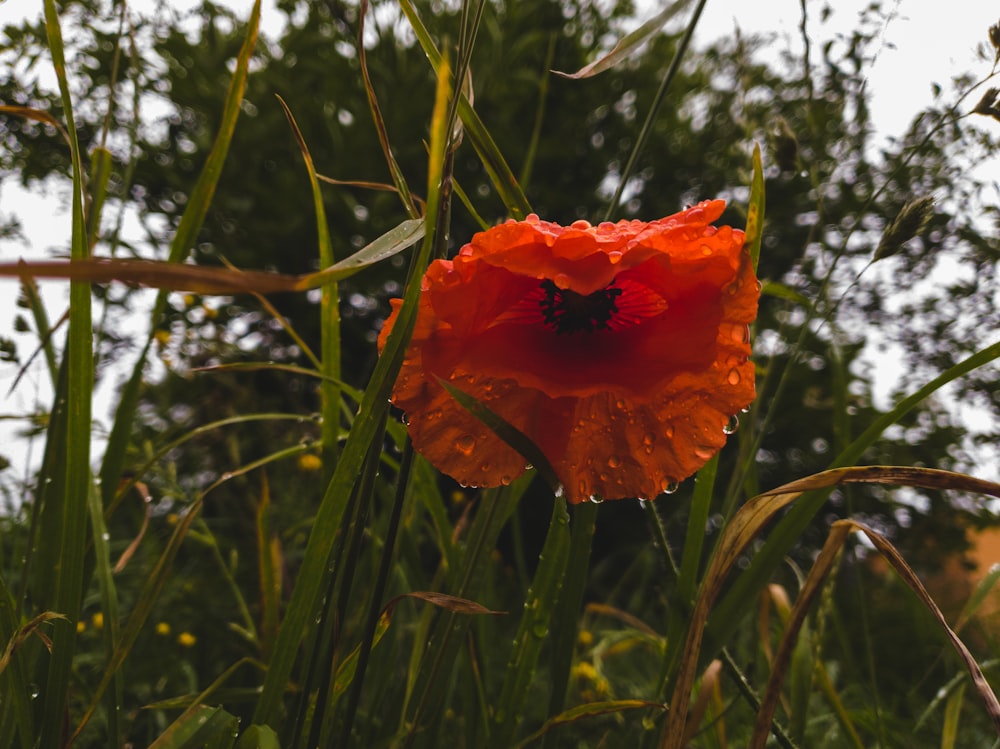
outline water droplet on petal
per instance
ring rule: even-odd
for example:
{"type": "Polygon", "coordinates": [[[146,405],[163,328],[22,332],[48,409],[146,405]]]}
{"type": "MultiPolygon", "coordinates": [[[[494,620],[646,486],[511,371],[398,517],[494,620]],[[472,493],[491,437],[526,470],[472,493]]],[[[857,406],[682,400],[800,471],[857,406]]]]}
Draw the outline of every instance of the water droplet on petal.
{"type": "Polygon", "coordinates": [[[667,479],[663,479],[661,483],[661,489],[664,494],[672,494],[676,492],[679,487],[679,483],[675,481],[671,481],[667,479]]]}
{"type": "Polygon", "coordinates": [[[675,431],[673,425],[667,425],[664,431],[665,437],[669,439],[673,438],[675,431]]]}
{"type": "Polygon", "coordinates": [[[725,426],[723,428],[723,432],[728,435],[735,433],[739,427],[739,419],[738,415],[732,415],[729,419],[725,426]]]}
{"type": "Polygon", "coordinates": [[[461,452],[466,455],[470,455],[475,447],[475,438],[471,435],[465,435],[456,440],[455,447],[461,452]]]}
{"type": "Polygon", "coordinates": [[[709,447],[705,446],[700,446],[695,448],[695,454],[698,458],[706,461],[711,458],[715,454],[715,450],[709,447]]]}
{"type": "Polygon", "coordinates": [[[619,399],[615,400],[615,405],[618,409],[623,410],[625,409],[626,404],[624,399],[619,399]]]}
{"type": "Polygon", "coordinates": [[[581,230],[587,230],[591,228],[591,224],[585,220],[582,219],[574,221],[571,225],[571,228],[581,230]]]}
{"type": "Polygon", "coordinates": [[[552,280],[555,285],[559,288],[564,290],[569,288],[570,284],[570,278],[567,274],[563,273],[556,273],[552,280]]]}
{"type": "Polygon", "coordinates": [[[734,368],[729,371],[727,379],[730,384],[735,385],[739,384],[741,380],[741,376],[738,370],[734,368]]]}
{"type": "Polygon", "coordinates": [[[612,264],[616,264],[620,261],[623,256],[623,252],[616,250],[608,252],[608,258],[612,264]]]}
{"type": "Polygon", "coordinates": [[[622,465],[622,461],[620,457],[616,456],[609,457],[607,462],[609,467],[613,469],[618,468],[622,465]]]}
{"type": "Polygon", "coordinates": [[[650,446],[654,444],[656,440],[656,435],[652,432],[647,432],[643,437],[643,442],[645,445],[650,446]]]}
{"type": "Polygon", "coordinates": [[[500,480],[503,486],[507,486],[511,484],[512,480],[510,476],[508,475],[503,475],[500,480]]]}
{"type": "Polygon", "coordinates": [[[604,502],[604,498],[599,495],[594,494],[589,497],[589,501],[594,504],[599,504],[604,502]]]}

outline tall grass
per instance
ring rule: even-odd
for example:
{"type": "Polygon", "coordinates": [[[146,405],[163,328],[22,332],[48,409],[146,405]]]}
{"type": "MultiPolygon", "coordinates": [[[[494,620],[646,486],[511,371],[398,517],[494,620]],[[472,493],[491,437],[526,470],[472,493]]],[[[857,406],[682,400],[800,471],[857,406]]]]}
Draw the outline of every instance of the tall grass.
{"type": "MultiPolygon", "coordinates": [[[[196,747],[432,746],[859,746],[895,717],[866,698],[865,686],[842,678],[840,664],[857,656],[831,652],[820,631],[838,622],[830,607],[842,552],[861,533],[913,592],[913,616],[934,623],[950,670],[939,701],[921,706],[925,721],[911,728],[922,745],[962,746],[963,726],[977,737],[1000,731],[1000,707],[987,679],[997,660],[980,663],[957,635],[998,578],[992,574],[959,621],[950,624],[900,554],[882,534],[854,519],[833,524],[811,570],[802,570],[798,591],[789,592],[774,581],[786,557],[836,486],[868,482],[1000,495],[1000,486],[955,473],[916,467],[858,466],[865,449],[944,385],[1000,357],[999,343],[958,363],[902,400],[865,432],[843,446],[826,471],[759,493],[753,465],[769,411],[755,405],[734,435],[741,461],[735,477],[719,475],[719,461],[711,460],[696,478],[683,548],[672,549],[655,503],[643,503],[653,539],[648,556],[626,563],[620,577],[658,602],[633,614],[628,591],[610,590],[608,601],[586,601],[595,524],[601,523],[597,504],[568,507],[541,450],[462,390],[449,388],[455,398],[526,456],[536,468],[508,486],[450,495],[430,464],[415,454],[388,402],[413,329],[428,262],[447,253],[457,149],[473,150],[490,177],[511,218],[523,218],[532,208],[464,86],[481,17],[481,4],[466,3],[461,36],[452,46],[436,43],[432,19],[406,0],[401,8],[431,66],[438,84],[428,127],[427,182],[419,200],[413,200],[379,116],[379,103],[361,56],[365,88],[406,221],[351,257],[331,247],[320,180],[292,111],[282,103],[304,162],[315,217],[319,271],[298,278],[201,268],[183,263],[206,216],[236,128],[260,22],[260,1],[255,2],[224,106],[224,118],[170,245],[166,264],[91,259],[101,177],[85,178],[56,3],[45,2],[48,43],[62,97],[62,122],[71,152],[72,263],[30,264],[4,270],[35,300],[33,276],[70,278],[69,323],[62,348],[51,350],[55,394],[46,431],[46,450],[23,518],[6,518],[16,549],[0,572],[0,746],[123,746],[196,747]],[[296,546],[282,545],[273,530],[273,503],[284,489],[267,481],[267,466],[313,453],[311,444],[275,445],[273,452],[235,466],[199,492],[163,535],[128,539],[108,532],[127,495],[142,491],[145,472],[181,443],[235,427],[306,416],[249,412],[146,448],[146,460],[129,464],[145,361],[152,351],[158,322],[174,289],[235,294],[322,288],[320,349],[306,373],[320,382],[321,472],[325,490],[296,546]],[[176,603],[186,575],[210,577],[232,599],[235,613],[229,627],[199,632],[204,648],[239,638],[246,653],[207,683],[191,678],[190,689],[165,699],[138,700],[142,687],[125,677],[148,673],[140,665],[157,656],[158,612],[176,603]],[[93,393],[92,281],[130,281],[159,288],[139,361],[121,393],[104,455],[90,455],[93,393]],[[412,247],[403,302],[374,370],[362,392],[342,382],[338,280],[412,247]],[[216,487],[251,476],[255,534],[227,559],[201,513],[216,487]],[[527,554],[514,513],[528,494],[551,503],[550,521],[537,557],[527,554]],[[213,564],[194,570],[180,562],[193,544],[208,550],[213,564]],[[705,543],[713,506],[726,508],[714,546],[705,543]],[[122,570],[136,553],[146,557],[141,577],[123,577],[122,570]],[[520,551],[513,562],[499,552],[501,533],[520,551]]],[[[764,165],[758,148],[747,169],[747,245],[756,265],[764,229],[764,165]]],[[[668,71],[643,129],[649,128],[687,49],[686,40],[668,71]]],[[[651,28],[627,37],[605,62],[608,66],[643,44],[651,28]]],[[[49,346],[47,313],[40,305],[33,307],[40,345],[49,346]]],[[[186,605],[197,612],[202,588],[192,576],[186,605]]],[[[101,175],[102,153],[92,153],[91,175],[101,175]]],[[[627,169],[609,208],[612,215],[628,178],[627,169]]],[[[685,40],[692,34],[704,3],[694,11],[685,40]]],[[[47,117],[45,113],[6,111],[11,116],[47,117]]]]}

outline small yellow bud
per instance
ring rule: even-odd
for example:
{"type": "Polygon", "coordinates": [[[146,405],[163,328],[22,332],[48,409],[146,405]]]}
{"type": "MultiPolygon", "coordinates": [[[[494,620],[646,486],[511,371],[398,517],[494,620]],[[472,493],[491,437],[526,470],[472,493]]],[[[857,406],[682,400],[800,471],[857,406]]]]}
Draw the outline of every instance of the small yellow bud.
{"type": "Polygon", "coordinates": [[[184,647],[192,647],[197,641],[195,636],[190,633],[185,631],[179,634],[177,638],[177,643],[184,647]]]}
{"type": "Polygon", "coordinates": [[[168,636],[171,631],[170,625],[166,622],[160,622],[156,624],[155,631],[158,635],[164,636],[168,636]]]}
{"type": "Polygon", "coordinates": [[[311,453],[304,453],[299,457],[298,462],[299,469],[302,471],[313,472],[319,471],[322,467],[322,461],[320,457],[311,453]]]}
{"type": "Polygon", "coordinates": [[[104,622],[103,614],[100,612],[96,612],[91,618],[91,624],[95,629],[100,630],[103,628],[104,622]]]}

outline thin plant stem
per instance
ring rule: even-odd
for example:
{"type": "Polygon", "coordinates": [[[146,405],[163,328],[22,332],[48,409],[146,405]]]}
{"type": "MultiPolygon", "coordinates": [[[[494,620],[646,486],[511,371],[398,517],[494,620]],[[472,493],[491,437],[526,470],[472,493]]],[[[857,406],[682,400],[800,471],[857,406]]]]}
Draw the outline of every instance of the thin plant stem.
{"type": "Polygon", "coordinates": [[[680,42],[658,90],[619,180],[618,185],[605,214],[604,221],[610,221],[621,200],[622,195],[648,139],[655,121],[670,85],[675,78],[693,36],[694,30],[699,20],[707,0],[700,0],[680,42]]]}

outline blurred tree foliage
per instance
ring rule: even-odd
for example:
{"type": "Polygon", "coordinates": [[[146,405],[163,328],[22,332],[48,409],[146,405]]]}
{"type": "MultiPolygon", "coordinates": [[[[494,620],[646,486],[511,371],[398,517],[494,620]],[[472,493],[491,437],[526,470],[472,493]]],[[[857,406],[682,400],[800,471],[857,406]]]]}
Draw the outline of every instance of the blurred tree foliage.
{"type": "MultiPolygon", "coordinates": [[[[836,454],[880,414],[872,403],[872,351],[899,345],[906,354],[903,394],[987,343],[1000,322],[996,297],[1000,207],[972,166],[1000,154],[996,123],[966,118],[976,97],[949,104],[974,84],[970,77],[942,90],[899,138],[876,138],[863,85],[881,30],[876,2],[851,34],[775,58],[771,39],[732,34],[686,59],[615,218],[659,218],[705,197],[728,198],[727,222],[743,226],[752,142],[765,145],[767,220],[759,274],[768,283],[755,333],[760,374],[759,414],[769,418],[746,489],[766,488],[825,468],[836,454]],[[929,219],[859,279],[891,222],[910,199],[935,198],[929,219]],[[775,388],[783,372],[788,379],[778,399],[775,388]]],[[[210,1],[181,17],[166,2],[144,17],[129,9],[120,43],[118,3],[78,0],[62,4],[82,141],[88,152],[105,143],[115,158],[97,253],[161,258],[213,139],[233,62],[243,37],[242,19],[210,1]],[[119,211],[138,218],[146,237],[123,239],[119,211]]],[[[262,37],[228,161],[193,256],[196,262],[300,273],[316,268],[316,226],[305,168],[275,95],[288,102],[321,174],[340,180],[390,183],[362,85],[358,51],[359,7],[341,0],[280,0],[281,30],[262,37]]],[[[676,48],[677,36],[664,34],[623,65],[592,79],[571,81],[548,72],[580,69],[631,20],[632,3],[553,0],[522,3],[488,2],[472,68],[475,107],[524,186],[535,211],[552,220],[601,219],[657,86],[676,48]]],[[[259,411],[311,415],[319,401],[313,379],[274,370],[195,373],[194,368],[233,362],[273,362],[309,366],[302,349],[253,297],[209,299],[175,293],[160,328],[158,356],[135,420],[133,454],[136,468],[158,445],[210,421],[259,411]]],[[[424,185],[425,146],[420,136],[432,108],[431,69],[394,4],[380,1],[369,13],[363,42],[393,151],[414,190],[424,185]]],[[[910,558],[932,568],[940,552],[961,546],[966,525],[991,520],[982,509],[941,495],[865,488],[836,493],[798,554],[807,559],[832,518],[853,513],[893,536],[910,558]]],[[[160,515],[173,511],[220,475],[287,445],[317,438],[318,428],[306,419],[216,430],[172,451],[147,476],[160,515]]],[[[398,256],[342,283],[344,374],[351,385],[363,386],[374,362],[376,331],[401,283],[405,260],[398,256]]],[[[916,411],[863,458],[866,462],[971,469],[966,431],[941,404],[932,401],[916,411]]],[[[343,258],[406,218],[400,200],[391,192],[327,184],[324,194],[334,252],[343,258]]],[[[0,58],[12,74],[0,82],[0,101],[60,114],[59,98],[49,87],[41,22],[3,29],[0,58]]],[[[68,173],[68,152],[54,128],[14,117],[1,117],[0,177],[28,185],[68,173]]],[[[643,593],[619,590],[622,564],[631,565],[648,538],[634,503],[607,503],[598,524],[594,596],[625,595],[640,611],[649,605],[643,593]]],[[[242,584],[253,589],[256,572],[243,539],[253,538],[259,482],[252,474],[214,490],[204,512],[242,584]]],[[[322,488],[307,459],[269,466],[277,532],[286,548],[299,549],[322,488]]],[[[456,160],[456,179],[487,223],[504,219],[504,208],[470,146],[462,146],[456,160]]],[[[113,286],[94,290],[108,305],[100,340],[102,356],[111,360],[138,345],[115,331],[135,306],[134,290],[113,286]]],[[[317,295],[276,296],[273,304],[311,347],[318,338],[317,295]]],[[[1000,417],[995,365],[966,378],[957,395],[1000,417]]],[[[516,549],[538,545],[548,511],[524,502],[509,541],[516,549]]],[[[458,35],[454,4],[434,1],[419,8],[441,44],[458,35]]],[[[677,543],[683,538],[686,488],[658,504],[677,543]]],[[[456,201],[451,234],[456,250],[479,226],[456,201]]],[[[203,652],[205,673],[220,673],[241,651],[203,652]]],[[[114,521],[139,526],[139,509],[127,509],[114,521]]],[[[833,10],[826,4],[809,25],[816,29],[833,10]]],[[[156,557],[149,549],[133,563],[137,570],[156,557]]],[[[722,477],[736,461],[728,452],[723,455],[722,477]]]]}

